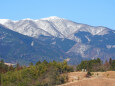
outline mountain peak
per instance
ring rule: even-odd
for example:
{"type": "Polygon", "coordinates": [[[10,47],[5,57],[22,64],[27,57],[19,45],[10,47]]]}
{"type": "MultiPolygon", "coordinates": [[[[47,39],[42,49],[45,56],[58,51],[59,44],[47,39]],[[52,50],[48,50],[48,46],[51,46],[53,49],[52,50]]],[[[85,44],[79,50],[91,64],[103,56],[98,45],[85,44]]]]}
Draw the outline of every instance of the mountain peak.
{"type": "Polygon", "coordinates": [[[0,24],[4,24],[9,21],[11,20],[7,19],[0,19],[0,24]]]}
{"type": "Polygon", "coordinates": [[[25,20],[34,20],[30,18],[24,18],[26,19],[22,19],[25,20]]]}
{"type": "Polygon", "coordinates": [[[61,18],[56,16],[52,16],[50,17],[40,19],[43,20],[54,20],[57,19],[55,20],[59,19],[63,19],[65,18],[61,18]]]}

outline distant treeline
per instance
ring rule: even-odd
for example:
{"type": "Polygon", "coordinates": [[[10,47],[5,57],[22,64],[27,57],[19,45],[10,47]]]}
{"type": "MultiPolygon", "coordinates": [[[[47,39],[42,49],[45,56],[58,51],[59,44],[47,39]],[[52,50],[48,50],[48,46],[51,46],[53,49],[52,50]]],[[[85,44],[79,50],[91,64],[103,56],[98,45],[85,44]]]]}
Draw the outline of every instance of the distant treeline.
{"type": "Polygon", "coordinates": [[[103,71],[101,72],[106,71],[111,71],[109,70],[114,71],[115,71],[115,60],[112,60],[110,57],[109,61],[106,60],[104,64],[100,59],[101,58],[97,58],[97,59],[86,61],[82,61],[78,66],[77,64],[77,69],[76,67],[77,71],[81,71],[82,69],[86,69],[87,71],[94,72],[101,71],[99,72],[103,71]]]}

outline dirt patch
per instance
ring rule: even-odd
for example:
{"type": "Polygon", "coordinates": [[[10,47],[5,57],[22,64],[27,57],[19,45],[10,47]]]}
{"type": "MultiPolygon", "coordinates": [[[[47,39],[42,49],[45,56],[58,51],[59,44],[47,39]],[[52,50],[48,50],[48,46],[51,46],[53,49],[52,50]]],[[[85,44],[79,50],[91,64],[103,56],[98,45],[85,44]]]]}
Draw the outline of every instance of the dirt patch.
{"type": "Polygon", "coordinates": [[[61,86],[115,86],[115,80],[107,79],[102,78],[104,79],[97,79],[89,78],[91,79],[77,81],[71,83],[67,83],[67,84],[61,86]]]}

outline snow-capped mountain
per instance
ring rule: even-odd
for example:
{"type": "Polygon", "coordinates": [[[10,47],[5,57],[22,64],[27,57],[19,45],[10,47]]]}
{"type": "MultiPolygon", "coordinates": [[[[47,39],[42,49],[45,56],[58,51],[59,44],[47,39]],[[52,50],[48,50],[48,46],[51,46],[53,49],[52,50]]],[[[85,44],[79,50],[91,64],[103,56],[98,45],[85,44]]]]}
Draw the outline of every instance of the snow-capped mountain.
{"type": "MultiPolygon", "coordinates": [[[[33,51],[28,51],[30,56],[29,56],[30,58],[36,56],[35,59],[38,55],[37,51],[40,51],[41,56],[44,57],[45,54],[46,56],[45,60],[48,57],[55,57],[58,59],[56,60],[67,58],[69,57],[69,62],[73,64],[76,64],[76,61],[84,59],[89,59],[100,58],[103,60],[105,60],[111,58],[115,59],[115,31],[105,27],[99,26],[92,26],[84,24],[73,22],[73,21],[62,18],[56,17],[57,16],[53,16],[51,17],[39,19],[33,20],[35,19],[29,19],[29,18],[16,21],[11,20],[7,19],[0,19],[0,24],[13,31],[13,32],[17,32],[23,35],[29,36],[31,38],[36,39],[36,43],[38,43],[39,45],[36,47],[34,47],[33,51]],[[31,54],[34,51],[36,51],[35,55],[31,54]],[[55,53],[52,55],[52,53],[47,51],[51,51],[55,53]],[[59,58],[56,57],[60,56],[59,57],[59,58]],[[41,44],[39,44],[40,42],[41,44]],[[34,56],[31,56],[32,55],[34,56]]],[[[30,49],[30,46],[33,47],[35,43],[31,41],[31,42],[29,45],[27,44],[29,48],[27,49],[30,49]]],[[[0,34],[0,41],[4,41],[1,39],[3,38],[0,34]]],[[[14,45],[16,44],[12,42],[14,45]]],[[[14,53],[13,50],[12,53],[14,53]]],[[[23,55],[25,55],[24,52],[23,55]]],[[[22,55],[21,53],[20,57],[22,55]]],[[[22,57],[25,58],[25,56],[22,57]]],[[[3,27],[2,30],[3,32],[3,27]]],[[[13,48],[12,46],[11,49],[13,48]]],[[[27,53],[26,50],[25,52],[27,53]]],[[[8,36],[10,36],[9,34],[8,36]]],[[[13,36],[15,36],[14,34],[13,36]]],[[[22,35],[21,37],[23,37],[22,35]]],[[[25,40],[27,40],[26,38],[25,40]]],[[[2,47],[4,47],[3,45],[2,47]]],[[[26,47],[26,44],[25,45],[26,47]]]]}
{"type": "Polygon", "coordinates": [[[31,37],[36,37],[37,39],[40,35],[51,36],[62,38],[67,38],[75,40],[75,38],[74,34],[80,31],[83,31],[91,33],[93,35],[103,35],[108,33],[109,29],[108,29],[104,27],[95,27],[83,24],[80,24],[66,19],[57,17],[55,16],[51,16],[53,17],[44,18],[36,20],[30,19],[25,19],[17,21],[14,21],[6,19],[0,19],[0,23],[7,27],[8,28],[12,30],[20,33],[31,37]]]}

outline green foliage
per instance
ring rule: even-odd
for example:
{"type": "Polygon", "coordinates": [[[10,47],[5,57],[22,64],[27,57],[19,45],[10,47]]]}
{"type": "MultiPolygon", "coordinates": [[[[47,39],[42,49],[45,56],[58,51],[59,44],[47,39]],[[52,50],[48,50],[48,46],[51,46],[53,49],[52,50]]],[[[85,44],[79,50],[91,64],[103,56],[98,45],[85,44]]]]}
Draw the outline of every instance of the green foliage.
{"type": "Polygon", "coordinates": [[[4,73],[8,71],[8,69],[9,69],[7,65],[5,65],[3,60],[1,60],[0,63],[0,73],[4,73]]]}
{"type": "Polygon", "coordinates": [[[114,70],[115,72],[115,60],[112,60],[111,67],[110,66],[111,70],[114,70]]]}
{"type": "Polygon", "coordinates": [[[2,79],[1,82],[2,80],[1,86],[52,86],[64,83],[67,81],[68,77],[69,76],[65,75],[67,72],[71,72],[73,70],[72,67],[68,66],[66,61],[62,62],[58,62],[54,61],[49,63],[46,61],[42,61],[44,62],[37,62],[36,65],[31,65],[28,67],[21,67],[18,63],[17,66],[16,65],[15,70],[9,71],[5,73],[3,73],[0,79],[2,79]]]}
{"type": "Polygon", "coordinates": [[[111,66],[112,62],[112,58],[109,59],[109,63],[111,66]]]}
{"type": "Polygon", "coordinates": [[[1,83],[1,72],[0,74],[0,85],[1,83]]]}
{"type": "Polygon", "coordinates": [[[81,64],[77,65],[77,70],[80,71],[83,69],[87,69],[87,71],[95,72],[99,71],[103,71],[101,72],[105,71],[109,71],[110,70],[115,71],[115,60],[113,60],[110,58],[108,62],[107,59],[103,65],[102,62],[98,57],[97,59],[86,61],[82,61],[81,64]]]}
{"type": "Polygon", "coordinates": [[[35,64],[38,65],[42,63],[39,61],[35,64]]]}
{"type": "Polygon", "coordinates": [[[86,77],[90,77],[91,75],[92,74],[88,71],[86,75],[86,77]]]}
{"type": "Polygon", "coordinates": [[[77,67],[77,70],[87,69],[89,71],[100,71],[100,66],[102,63],[100,59],[98,57],[97,59],[86,61],[82,61],[81,64],[80,63],[77,67]]]}
{"type": "Polygon", "coordinates": [[[32,62],[28,65],[33,66],[33,63],[32,62]]]}

